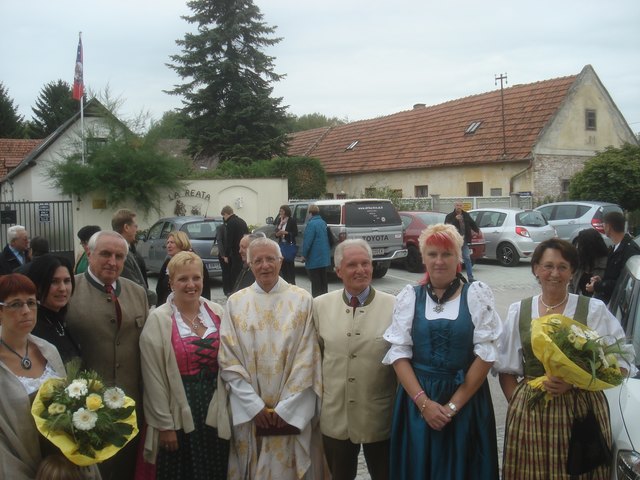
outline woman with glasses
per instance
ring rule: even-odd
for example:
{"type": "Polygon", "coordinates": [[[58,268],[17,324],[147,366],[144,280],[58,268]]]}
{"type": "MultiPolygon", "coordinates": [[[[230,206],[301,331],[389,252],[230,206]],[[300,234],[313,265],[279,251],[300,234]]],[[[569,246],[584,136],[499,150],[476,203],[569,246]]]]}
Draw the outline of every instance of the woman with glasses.
{"type": "Polygon", "coordinates": [[[0,277],[0,393],[0,478],[6,479],[23,480],[34,479],[42,458],[41,443],[45,438],[40,437],[30,412],[32,399],[42,383],[51,377],[64,377],[66,373],[60,356],[53,345],[31,334],[36,324],[37,301],[36,296],[36,287],[28,277],[20,274],[10,274],[0,277]]]}
{"type": "Polygon", "coordinates": [[[35,283],[37,290],[37,298],[39,302],[37,316],[37,323],[31,334],[46,340],[55,346],[65,364],[75,358],[81,358],[81,352],[78,343],[74,340],[66,326],[65,319],[68,304],[73,293],[75,284],[71,264],[67,259],[53,255],[46,255],[35,258],[27,275],[35,283]]]}
{"type": "MultiPolygon", "coordinates": [[[[595,413],[602,432],[607,442],[611,445],[611,433],[608,404],[603,392],[593,392],[576,388],[559,377],[550,376],[544,384],[545,390],[553,396],[549,403],[531,408],[529,402],[535,392],[526,381],[545,374],[543,366],[533,353],[531,343],[531,320],[549,314],[561,314],[586,325],[603,336],[610,336],[612,340],[624,338],[625,334],[618,321],[601,301],[568,293],[568,285],[578,265],[578,255],[576,249],[568,242],[555,238],[540,243],[534,252],[531,260],[532,270],[541,287],[541,294],[515,303],[510,306],[495,368],[500,372],[500,384],[509,404],[506,421],[502,479],[506,480],[515,479],[521,480],[545,478],[569,479],[566,469],[571,428],[574,418],[584,416],[590,405],[595,413]]],[[[609,479],[610,467],[605,463],[585,476],[590,479],[609,479]]],[[[635,367],[619,357],[620,365],[635,374],[635,367]]]]}

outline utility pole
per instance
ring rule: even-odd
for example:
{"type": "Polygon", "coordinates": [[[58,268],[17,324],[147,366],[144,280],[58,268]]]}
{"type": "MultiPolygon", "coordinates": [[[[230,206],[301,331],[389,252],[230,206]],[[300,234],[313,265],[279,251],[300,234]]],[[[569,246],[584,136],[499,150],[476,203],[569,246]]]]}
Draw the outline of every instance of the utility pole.
{"type": "Polygon", "coordinates": [[[497,82],[500,81],[501,89],[502,120],[503,140],[503,158],[506,158],[507,153],[506,150],[506,136],[505,117],[504,100],[504,96],[503,81],[506,85],[507,81],[507,74],[505,73],[503,74],[495,74],[495,85],[497,85],[497,82]]]}

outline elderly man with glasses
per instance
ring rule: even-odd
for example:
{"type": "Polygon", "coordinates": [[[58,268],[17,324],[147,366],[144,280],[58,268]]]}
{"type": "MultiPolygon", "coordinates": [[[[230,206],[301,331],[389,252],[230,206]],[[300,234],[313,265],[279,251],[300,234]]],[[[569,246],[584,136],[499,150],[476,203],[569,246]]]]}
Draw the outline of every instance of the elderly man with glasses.
{"type": "Polygon", "coordinates": [[[268,238],[257,238],[248,246],[247,259],[256,280],[252,285],[229,296],[221,326],[219,361],[221,376],[228,388],[232,418],[232,433],[228,475],[230,479],[261,478],[293,479],[306,478],[321,478],[323,464],[319,430],[315,428],[321,395],[321,374],[320,351],[312,319],[312,297],[308,292],[285,281],[279,274],[282,263],[282,256],[278,244],[268,238]]]}

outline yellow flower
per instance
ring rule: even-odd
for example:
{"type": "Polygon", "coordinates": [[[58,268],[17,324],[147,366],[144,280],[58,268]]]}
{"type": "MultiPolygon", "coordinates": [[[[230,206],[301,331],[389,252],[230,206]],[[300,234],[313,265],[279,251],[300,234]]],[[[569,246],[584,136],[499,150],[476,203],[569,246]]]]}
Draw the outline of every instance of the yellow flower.
{"type": "Polygon", "coordinates": [[[51,415],[55,415],[65,413],[66,409],[65,405],[55,402],[48,406],[48,413],[51,415]]]}
{"type": "Polygon", "coordinates": [[[64,384],[62,379],[51,379],[46,382],[41,386],[40,390],[40,394],[43,400],[49,400],[60,386],[64,384]]]}
{"type": "Polygon", "coordinates": [[[96,392],[100,391],[103,387],[104,386],[102,382],[99,380],[95,379],[91,381],[90,386],[90,390],[96,392]]]}
{"type": "Polygon", "coordinates": [[[86,398],[86,407],[91,411],[95,411],[103,407],[102,397],[100,395],[94,394],[89,394],[86,398]]]}

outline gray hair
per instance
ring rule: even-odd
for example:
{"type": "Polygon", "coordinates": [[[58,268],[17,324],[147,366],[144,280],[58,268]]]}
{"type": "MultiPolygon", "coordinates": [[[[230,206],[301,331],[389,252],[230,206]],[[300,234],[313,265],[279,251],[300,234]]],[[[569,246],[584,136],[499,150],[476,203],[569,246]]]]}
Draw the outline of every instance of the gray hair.
{"type": "Polygon", "coordinates": [[[270,247],[274,252],[278,258],[282,258],[282,256],[279,245],[274,241],[268,238],[264,237],[258,237],[251,242],[248,247],[247,252],[247,262],[251,263],[252,252],[255,248],[262,247],[270,247]]]}
{"type": "Polygon", "coordinates": [[[21,225],[16,225],[9,227],[7,230],[7,239],[9,244],[11,244],[11,242],[17,238],[18,233],[22,231],[26,231],[25,227],[21,225]]]}
{"type": "Polygon", "coordinates": [[[334,254],[334,263],[336,267],[340,266],[344,256],[344,250],[349,247],[359,247],[363,249],[368,255],[370,260],[373,260],[373,256],[371,248],[369,244],[365,240],[361,239],[348,239],[341,242],[336,246],[334,254]]]}
{"type": "Polygon", "coordinates": [[[100,237],[104,236],[116,238],[122,240],[125,247],[125,251],[128,252],[129,250],[129,244],[123,236],[117,232],[108,230],[105,230],[94,233],[88,241],[88,247],[90,252],[93,253],[95,250],[98,241],[100,237]]]}

